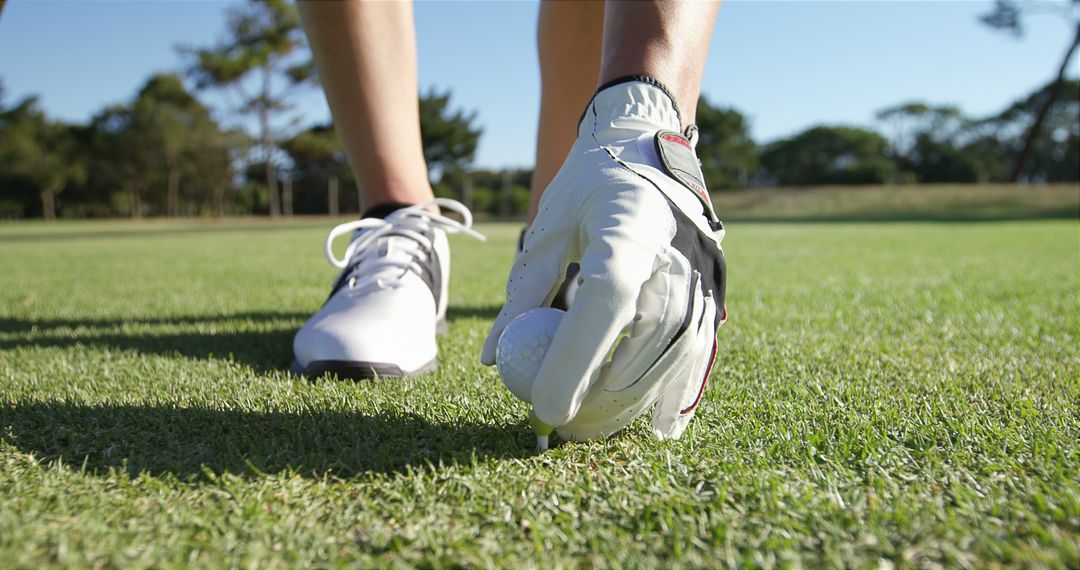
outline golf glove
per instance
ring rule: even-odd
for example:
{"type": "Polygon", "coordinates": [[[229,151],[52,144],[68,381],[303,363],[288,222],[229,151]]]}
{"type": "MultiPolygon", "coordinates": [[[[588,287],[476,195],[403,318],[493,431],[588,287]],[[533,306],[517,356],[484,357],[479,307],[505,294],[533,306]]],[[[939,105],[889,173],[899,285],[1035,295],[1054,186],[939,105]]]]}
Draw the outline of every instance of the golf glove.
{"type": "Polygon", "coordinates": [[[659,438],[679,438],[695,413],[717,352],[716,331],[727,317],[724,305],[726,272],[721,242],[724,231],[711,206],[695,152],[696,126],[683,131],[677,107],[667,90],[648,77],[627,77],[602,86],[588,106],[579,126],[579,135],[564,164],[542,196],[537,217],[530,227],[507,282],[506,302],[486,340],[481,357],[483,364],[494,364],[498,338],[511,319],[532,308],[547,306],[559,290],[568,262],[580,262],[579,286],[574,300],[557,331],[531,390],[531,403],[536,416],[566,438],[580,440],[615,433],[655,404],[652,427],[659,438]]]}

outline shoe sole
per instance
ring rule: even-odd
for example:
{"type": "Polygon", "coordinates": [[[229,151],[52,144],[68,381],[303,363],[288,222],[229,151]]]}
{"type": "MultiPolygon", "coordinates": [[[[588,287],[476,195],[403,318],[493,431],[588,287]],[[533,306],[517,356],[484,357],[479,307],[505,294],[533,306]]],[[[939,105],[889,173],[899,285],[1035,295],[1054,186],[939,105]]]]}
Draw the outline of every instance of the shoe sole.
{"type": "Polygon", "coordinates": [[[356,361],[329,360],[313,361],[304,366],[295,361],[291,364],[290,369],[292,373],[313,378],[334,375],[341,379],[366,380],[381,378],[404,378],[418,375],[435,370],[438,366],[438,360],[434,359],[414,370],[405,371],[398,365],[387,363],[356,361]]]}
{"type": "MultiPolygon", "coordinates": [[[[364,380],[391,377],[401,378],[414,376],[435,370],[438,366],[438,359],[433,360],[412,371],[404,371],[397,365],[388,363],[357,361],[330,360],[314,361],[305,366],[294,360],[291,364],[289,370],[295,374],[315,378],[333,374],[343,379],[364,380]]],[[[446,318],[441,318],[436,324],[436,334],[440,336],[445,334],[450,330],[446,318]]]]}

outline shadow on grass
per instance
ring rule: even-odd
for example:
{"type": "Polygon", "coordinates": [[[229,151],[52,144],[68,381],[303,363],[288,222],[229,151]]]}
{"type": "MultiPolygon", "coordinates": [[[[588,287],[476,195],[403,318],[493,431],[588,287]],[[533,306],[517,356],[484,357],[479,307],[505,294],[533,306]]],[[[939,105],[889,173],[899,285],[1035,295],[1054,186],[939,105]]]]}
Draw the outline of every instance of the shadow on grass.
{"type": "MultiPolygon", "coordinates": [[[[292,359],[292,340],[297,330],[310,315],[296,312],[249,312],[215,316],[185,316],[154,318],[112,319],[41,319],[0,317],[0,332],[21,333],[27,337],[0,340],[0,350],[29,347],[66,348],[77,346],[99,347],[142,354],[168,356],[178,355],[193,359],[213,359],[230,360],[250,367],[260,374],[287,369],[292,359]],[[212,328],[213,332],[189,331],[178,332],[124,331],[125,326],[167,326],[187,327],[200,325],[212,328]],[[63,329],[76,329],[71,334],[63,329]]],[[[447,317],[451,324],[463,319],[495,319],[501,307],[496,306],[449,307],[447,317]]]]}
{"type": "Polygon", "coordinates": [[[298,313],[253,312],[214,316],[185,316],[154,318],[112,319],[36,319],[0,318],[0,331],[22,333],[25,337],[0,340],[0,350],[29,347],[66,348],[78,346],[97,347],[148,355],[179,356],[195,359],[211,359],[230,360],[248,366],[260,373],[286,369],[292,358],[292,337],[307,315],[298,313]],[[212,331],[166,331],[125,330],[126,326],[181,327],[204,326],[212,331]]]}
{"type": "Polygon", "coordinates": [[[310,315],[306,313],[294,312],[254,311],[219,315],[183,315],[163,317],[105,318],[22,318],[0,317],[0,332],[18,332],[45,331],[61,328],[74,328],[83,327],[95,329],[111,329],[129,325],[165,326],[174,325],[213,324],[232,322],[268,322],[273,321],[305,319],[310,315]]]}
{"type": "Polygon", "coordinates": [[[502,305],[470,306],[458,306],[450,305],[447,309],[447,320],[452,324],[456,321],[463,319],[484,319],[492,321],[497,317],[502,308],[502,305]]]}
{"type": "Polygon", "coordinates": [[[263,412],[129,405],[84,405],[61,402],[6,403],[0,410],[0,440],[43,462],[58,461],[70,468],[103,475],[113,468],[129,474],[174,475],[182,479],[203,479],[207,471],[253,477],[263,473],[293,473],[312,478],[329,476],[346,478],[365,474],[402,472],[411,467],[466,463],[487,457],[524,457],[532,454],[532,433],[523,425],[498,426],[465,422],[437,423],[414,414],[369,416],[353,412],[263,412]]]}

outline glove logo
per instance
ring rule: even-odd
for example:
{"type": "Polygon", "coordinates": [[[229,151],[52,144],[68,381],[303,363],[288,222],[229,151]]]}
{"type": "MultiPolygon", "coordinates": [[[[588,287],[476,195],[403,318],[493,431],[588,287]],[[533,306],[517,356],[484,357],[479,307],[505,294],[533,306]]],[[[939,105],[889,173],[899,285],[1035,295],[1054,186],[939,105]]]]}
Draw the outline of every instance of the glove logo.
{"type": "Polygon", "coordinates": [[[668,174],[694,193],[701,203],[710,222],[715,228],[720,222],[714,211],[704,180],[700,165],[690,141],[680,134],[669,131],[658,131],[655,138],[658,154],[664,169],[668,174]]]}

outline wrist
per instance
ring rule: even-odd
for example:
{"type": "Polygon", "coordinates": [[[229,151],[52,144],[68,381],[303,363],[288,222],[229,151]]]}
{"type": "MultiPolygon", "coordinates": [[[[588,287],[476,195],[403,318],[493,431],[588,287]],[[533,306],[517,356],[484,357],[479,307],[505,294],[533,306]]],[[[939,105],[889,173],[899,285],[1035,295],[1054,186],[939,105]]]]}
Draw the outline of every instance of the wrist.
{"type": "Polygon", "coordinates": [[[648,76],[632,75],[614,79],[602,85],[590,100],[583,113],[579,125],[579,136],[590,134],[599,142],[633,138],[642,133],[653,133],[660,130],[682,132],[682,122],[679,109],[670,91],[656,79],[648,76]]]}
{"type": "Polygon", "coordinates": [[[651,76],[642,74],[631,74],[619,76],[601,83],[596,90],[597,94],[609,88],[626,83],[637,82],[648,84],[660,90],[670,99],[673,110],[675,114],[681,121],[682,115],[678,106],[676,98],[670,89],[657,79],[651,76]]]}

